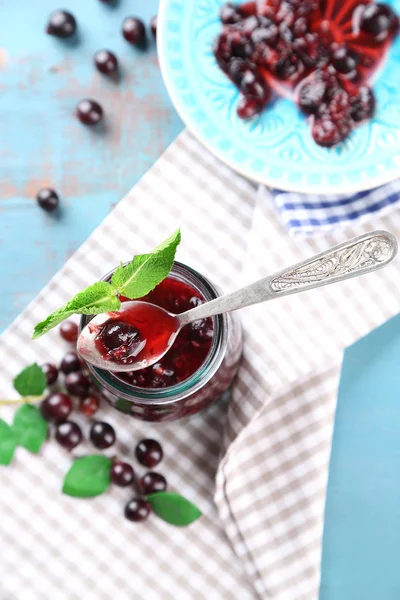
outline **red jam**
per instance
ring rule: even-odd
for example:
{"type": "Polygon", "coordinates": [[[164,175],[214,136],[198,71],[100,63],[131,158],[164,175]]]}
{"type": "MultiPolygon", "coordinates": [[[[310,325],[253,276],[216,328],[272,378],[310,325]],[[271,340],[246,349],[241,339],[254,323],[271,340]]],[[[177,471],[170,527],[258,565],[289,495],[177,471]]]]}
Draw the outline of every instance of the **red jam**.
{"type": "Polygon", "coordinates": [[[111,318],[102,325],[95,339],[96,348],[102,357],[119,364],[145,363],[145,365],[152,363],[167,350],[171,343],[171,340],[178,330],[179,324],[176,319],[153,304],[146,302],[133,302],[128,309],[109,314],[111,318]]]}
{"type": "Polygon", "coordinates": [[[273,92],[293,98],[309,119],[312,135],[318,145],[329,147],[343,141],[357,124],[374,116],[375,100],[368,82],[381,63],[398,30],[399,19],[388,5],[361,0],[266,0],[262,2],[249,2],[241,5],[225,4],[220,13],[223,28],[214,45],[214,53],[220,67],[240,90],[241,94],[237,109],[240,118],[250,118],[262,112],[273,96],[273,92]]]}
{"type": "MultiPolygon", "coordinates": [[[[213,333],[213,320],[209,318],[194,322],[182,328],[171,348],[165,356],[156,364],[147,368],[130,372],[115,373],[116,377],[130,384],[145,388],[164,388],[183,381],[195,373],[204,362],[211,348],[213,333]]],[[[168,277],[151,292],[140,300],[159,306],[172,313],[178,314],[186,311],[202,303],[203,299],[198,291],[186,283],[172,277],[168,277]]],[[[160,337],[160,322],[156,318],[152,321],[151,316],[152,312],[149,305],[149,313],[143,315],[140,323],[134,318],[130,324],[139,329],[141,337],[155,340],[157,344],[161,343],[165,344],[166,339],[171,333],[171,323],[161,323],[161,329],[164,328],[164,334],[160,337]]],[[[140,354],[134,360],[140,359],[140,354]]],[[[176,322],[171,318],[172,323],[176,322]]],[[[128,299],[120,298],[124,301],[128,299]]],[[[161,314],[157,310],[157,315],[161,314]]]]}

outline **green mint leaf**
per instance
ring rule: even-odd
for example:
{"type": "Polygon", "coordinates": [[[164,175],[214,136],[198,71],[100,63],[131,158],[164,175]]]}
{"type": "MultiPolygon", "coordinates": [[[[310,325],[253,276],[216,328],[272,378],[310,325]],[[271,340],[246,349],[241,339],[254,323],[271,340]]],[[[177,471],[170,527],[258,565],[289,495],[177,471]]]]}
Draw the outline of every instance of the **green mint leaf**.
{"type": "Polygon", "coordinates": [[[35,339],[46,333],[72,314],[84,314],[89,315],[118,310],[120,306],[120,300],[116,297],[114,288],[107,282],[97,282],[77,294],[63,306],[51,314],[44,320],[36,325],[34,330],[33,339],[35,339]]]}
{"type": "Polygon", "coordinates": [[[33,364],[23,369],[15,378],[13,382],[15,390],[22,396],[40,396],[44,391],[47,384],[45,375],[37,363],[33,363],[33,364]]]}
{"type": "Polygon", "coordinates": [[[172,492],[157,492],[151,494],[146,497],[154,512],[165,521],[173,525],[180,526],[187,526],[199,518],[202,514],[198,508],[188,500],[176,493],[172,492]]]}
{"type": "Polygon", "coordinates": [[[43,443],[47,437],[48,429],[47,423],[43,418],[38,408],[29,404],[23,404],[15,413],[12,427],[17,439],[19,445],[34,453],[38,453],[40,450],[43,443]]]}
{"type": "Polygon", "coordinates": [[[139,298],[146,295],[167,277],[173,265],[177,247],[181,240],[180,228],[168,238],[150,253],[135,256],[132,262],[125,266],[121,266],[117,268],[112,277],[112,284],[118,293],[131,299],[139,298]]]}
{"type": "Polygon", "coordinates": [[[4,421],[0,419],[0,465],[8,465],[11,463],[14,453],[16,447],[18,443],[15,433],[11,427],[4,421]]]}
{"type": "Polygon", "coordinates": [[[103,493],[107,490],[110,484],[110,480],[111,460],[105,456],[97,455],[89,455],[75,460],[71,467],[65,476],[62,490],[64,494],[75,497],[86,498],[94,497],[103,493]]]}

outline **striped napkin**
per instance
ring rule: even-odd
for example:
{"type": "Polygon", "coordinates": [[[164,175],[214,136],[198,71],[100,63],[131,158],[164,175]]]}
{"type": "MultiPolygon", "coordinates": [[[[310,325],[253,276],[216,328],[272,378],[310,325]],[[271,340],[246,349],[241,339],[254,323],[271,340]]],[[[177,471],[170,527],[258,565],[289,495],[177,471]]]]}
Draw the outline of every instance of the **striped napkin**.
{"type": "MultiPolygon", "coordinates": [[[[244,358],[228,404],[226,400],[183,422],[156,425],[127,419],[105,405],[99,417],[115,425],[119,443],[110,450],[134,464],[132,449],[142,437],[154,437],[162,443],[165,457],[161,466],[170,486],[200,506],[204,516],[188,528],[174,528],[154,517],[139,526],[123,519],[123,507],[131,495],[121,487],[89,501],[61,495],[61,482],[72,458],[54,442],[47,443],[38,457],[19,448],[12,466],[0,469],[1,600],[219,600],[269,598],[276,600],[315,600],[318,594],[324,499],[337,384],[343,348],[397,312],[400,305],[399,267],[397,262],[381,272],[330,287],[285,298],[244,310],[242,315],[245,337],[244,358]]],[[[271,201],[258,197],[251,185],[219,163],[185,131],[131,192],[120,203],[46,287],[0,338],[0,393],[3,398],[12,396],[12,378],[26,363],[59,359],[67,348],[55,330],[36,342],[30,340],[33,324],[131,254],[153,246],[181,224],[184,242],[178,256],[229,291],[374,227],[387,228],[400,237],[400,214],[374,216],[374,222],[336,231],[326,239],[289,239],[271,201]]],[[[91,446],[84,444],[76,449],[76,456],[88,452],[91,446]]],[[[3,419],[12,419],[12,408],[2,410],[3,419]]],[[[82,420],[83,433],[87,435],[88,423],[82,420]]]]}
{"type": "Polygon", "coordinates": [[[373,213],[386,213],[400,201],[400,179],[377,188],[361,192],[351,196],[339,195],[329,195],[303,194],[284,192],[277,190],[273,191],[274,200],[283,222],[291,234],[310,234],[321,233],[331,230],[339,224],[345,225],[355,221],[368,220],[373,213]]]}

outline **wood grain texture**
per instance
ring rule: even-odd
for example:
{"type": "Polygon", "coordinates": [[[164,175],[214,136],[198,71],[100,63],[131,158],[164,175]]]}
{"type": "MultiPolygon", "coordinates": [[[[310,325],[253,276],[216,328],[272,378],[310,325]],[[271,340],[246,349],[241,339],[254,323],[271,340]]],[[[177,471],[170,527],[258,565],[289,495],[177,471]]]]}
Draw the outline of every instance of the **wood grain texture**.
{"type": "Polygon", "coordinates": [[[66,0],[61,6],[74,14],[78,23],[79,33],[77,41],[59,40],[45,34],[44,29],[49,13],[58,7],[54,0],[26,1],[0,0],[0,240],[2,293],[0,299],[0,331],[6,327],[74,252],[115,205],[150,167],[183,127],[170,102],[159,71],[155,44],[149,31],[149,45],[146,51],[137,50],[124,40],[121,33],[121,23],[126,16],[140,16],[148,26],[151,17],[157,12],[158,0],[122,0],[110,7],[97,0],[66,0]],[[102,103],[105,114],[104,125],[91,129],[82,125],[74,116],[75,105],[83,97],[90,97],[102,103]],[[117,84],[97,72],[93,65],[93,54],[102,47],[116,52],[121,66],[121,80],[117,84]],[[54,216],[45,213],[36,205],[35,194],[42,186],[50,186],[58,191],[61,201],[60,215],[54,216]]]}

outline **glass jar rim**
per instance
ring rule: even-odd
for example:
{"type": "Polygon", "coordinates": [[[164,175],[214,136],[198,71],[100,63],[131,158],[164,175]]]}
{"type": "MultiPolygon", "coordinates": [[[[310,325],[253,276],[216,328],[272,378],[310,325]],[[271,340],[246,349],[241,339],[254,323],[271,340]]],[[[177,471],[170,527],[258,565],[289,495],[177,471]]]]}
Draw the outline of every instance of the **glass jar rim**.
{"type": "MultiPolygon", "coordinates": [[[[181,382],[166,388],[141,388],[123,381],[108,371],[101,370],[89,364],[88,367],[97,382],[108,391],[128,401],[133,401],[138,404],[159,406],[171,403],[184,398],[196,392],[204,386],[215,374],[223,361],[226,351],[228,342],[227,327],[227,314],[213,316],[214,332],[211,347],[202,365],[189,377],[181,382]]],[[[214,285],[205,277],[192,268],[182,263],[175,261],[169,275],[190,284],[208,301],[216,298],[219,294],[214,285]]],[[[88,316],[82,315],[79,327],[83,328],[88,323],[88,316]]],[[[101,281],[109,281],[117,266],[103,277],[101,281]]]]}

